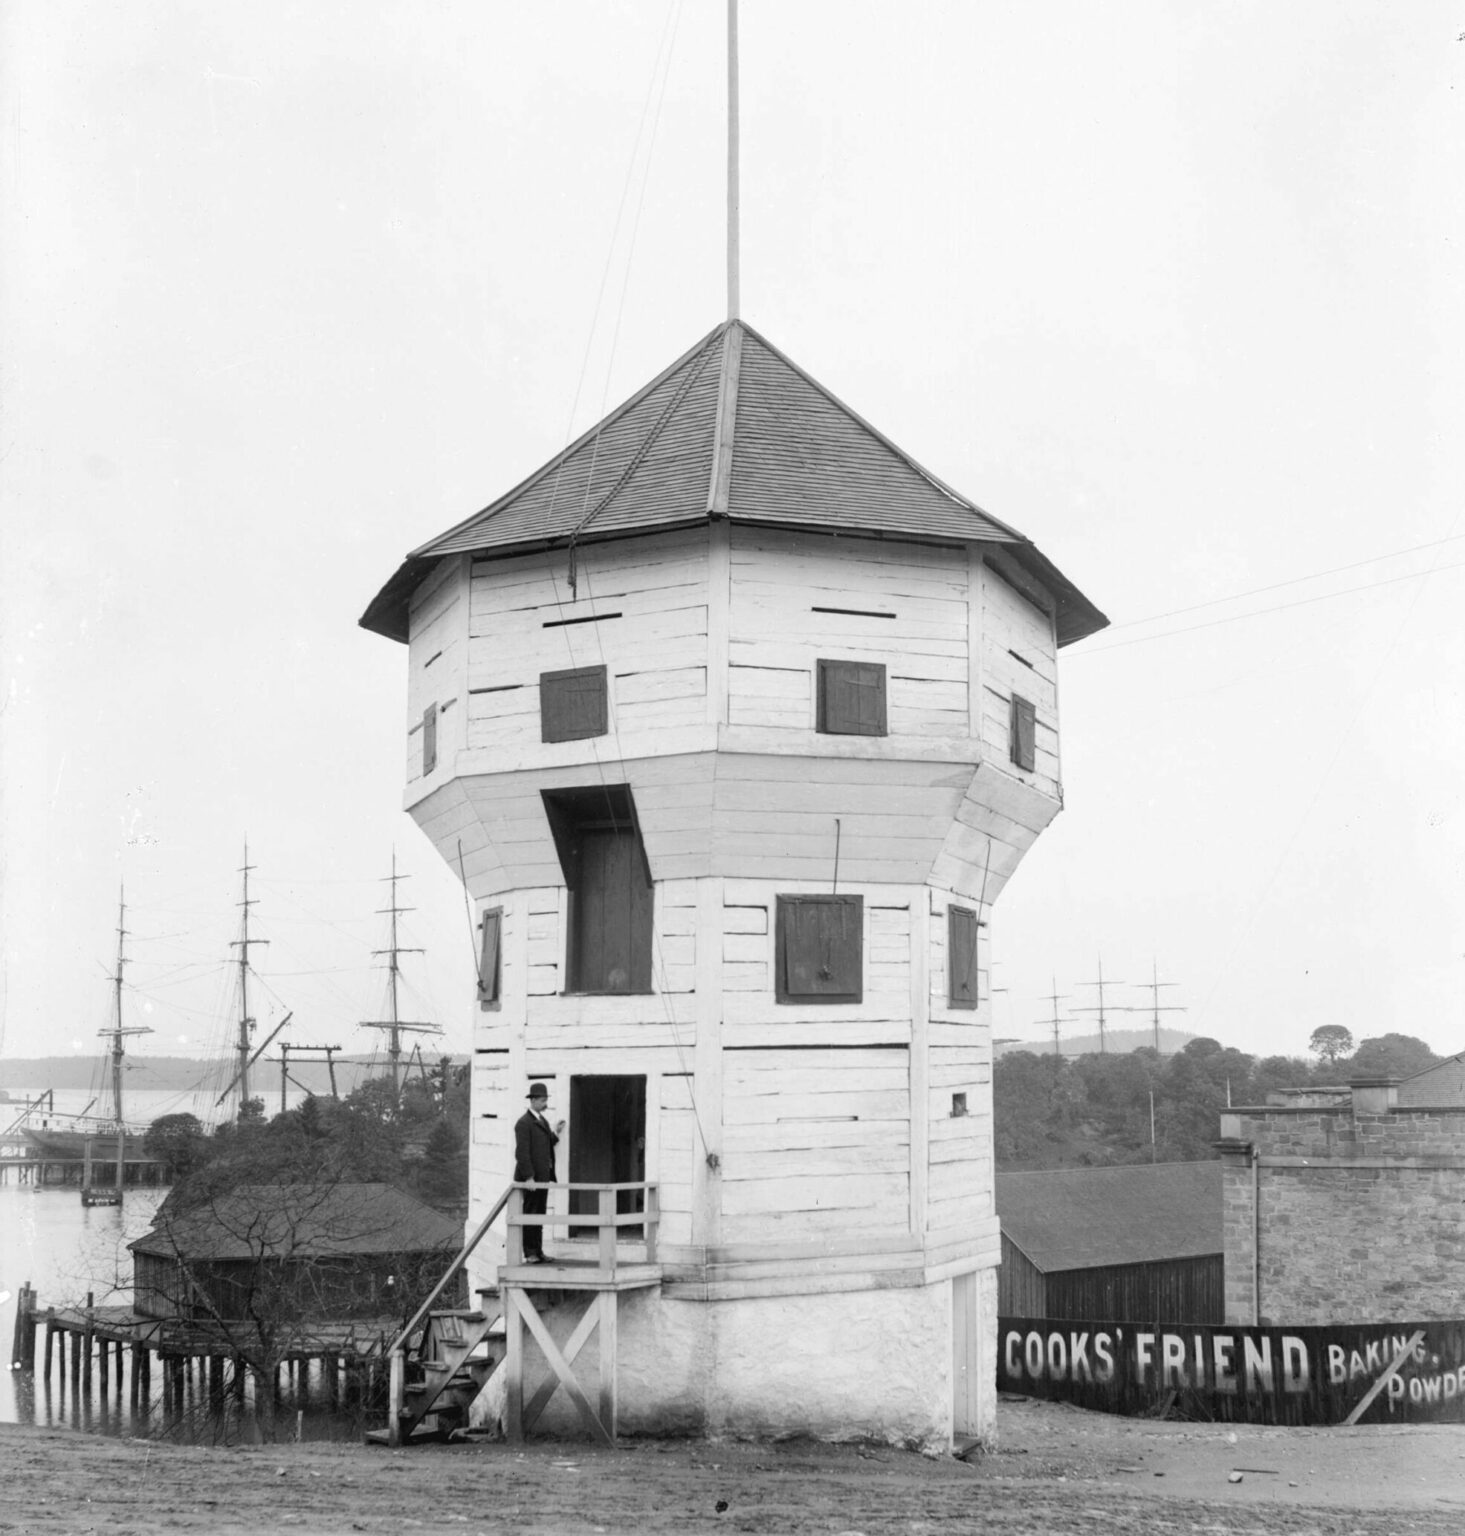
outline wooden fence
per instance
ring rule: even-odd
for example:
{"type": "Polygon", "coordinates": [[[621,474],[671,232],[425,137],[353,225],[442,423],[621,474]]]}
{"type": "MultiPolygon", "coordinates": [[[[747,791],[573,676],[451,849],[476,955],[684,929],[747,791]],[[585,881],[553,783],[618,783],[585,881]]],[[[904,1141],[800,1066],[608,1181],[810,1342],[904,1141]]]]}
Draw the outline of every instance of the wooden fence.
{"type": "Polygon", "coordinates": [[[1465,1422],[1465,1321],[1366,1324],[1292,1328],[1010,1318],[999,1318],[998,1390],[1065,1401],[1091,1409],[1135,1416],[1172,1412],[1189,1418],[1270,1424],[1465,1422]]]}

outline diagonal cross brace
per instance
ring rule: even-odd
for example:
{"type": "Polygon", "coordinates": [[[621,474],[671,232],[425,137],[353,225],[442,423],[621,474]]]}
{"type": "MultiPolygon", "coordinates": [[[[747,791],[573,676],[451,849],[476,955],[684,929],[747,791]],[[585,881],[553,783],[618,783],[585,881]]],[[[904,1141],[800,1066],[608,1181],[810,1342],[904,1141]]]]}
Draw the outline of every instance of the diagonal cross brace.
{"type": "Polygon", "coordinates": [[[1409,1338],[1388,1367],[1374,1382],[1368,1391],[1343,1421],[1345,1426],[1355,1426],[1363,1414],[1388,1383],[1399,1371],[1406,1360],[1425,1337],[1425,1330],[1419,1329],[1409,1338]]]}
{"type": "MultiPolygon", "coordinates": [[[[613,1445],[613,1440],[574,1374],[570,1364],[555,1344],[538,1313],[524,1291],[517,1287],[506,1287],[503,1294],[508,1306],[527,1327],[542,1351],[557,1380],[573,1401],[594,1438],[606,1445],[613,1445]]],[[[598,1321],[597,1309],[592,1306],[576,1331],[577,1335],[584,1328],[586,1338],[580,1340],[573,1351],[577,1354],[598,1321]]],[[[544,1404],[538,1401],[541,1394],[537,1393],[530,1406],[535,1412],[542,1411],[544,1404]]],[[[614,1368],[614,1363],[602,1361],[602,1370],[614,1368]]],[[[551,1385],[549,1394],[545,1394],[544,1403],[555,1388],[551,1385]]]]}
{"type": "MultiPolygon", "coordinates": [[[[567,1367],[572,1366],[579,1353],[595,1332],[597,1314],[596,1299],[592,1296],[590,1305],[582,1316],[565,1346],[562,1356],[567,1367]]],[[[523,1429],[527,1433],[537,1420],[557,1389],[559,1381],[552,1375],[540,1385],[523,1411],[522,1420],[523,1429]]]]}

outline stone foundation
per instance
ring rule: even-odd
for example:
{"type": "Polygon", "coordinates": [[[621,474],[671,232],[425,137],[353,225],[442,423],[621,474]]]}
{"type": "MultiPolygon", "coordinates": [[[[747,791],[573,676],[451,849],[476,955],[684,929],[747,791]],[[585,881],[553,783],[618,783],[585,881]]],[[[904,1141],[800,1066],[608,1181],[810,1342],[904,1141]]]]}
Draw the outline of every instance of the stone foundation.
{"type": "MultiPolygon", "coordinates": [[[[830,1441],[871,1440],[934,1452],[949,1450],[953,1434],[953,1348],[952,1281],[916,1287],[708,1302],[668,1299],[657,1291],[623,1293],[618,1321],[620,1433],[748,1438],[806,1435],[830,1441]]],[[[978,1381],[979,1438],[991,1444],[995,1431],[995,1275],[990,1269],[978,1273],[979,1358],[971,1368],[978,1381]]],[[[586,1433],[576,1410],[561,1388],[534,1430],[577,1437],[586,1433]]],[[[583,1310],[584,1301],[572,1298],[541,1312],[556,1343],[564,1344],[583,1310]]],[[[474,1421],[482,1424],[502,1418],[503,1385],[500,1371],[475,1406],[474,1421]]],[[[576,1373],[594,1401],[598,1367],[597,1342],[592,1340],[576,1358],[576,1373]]],[[[536,1344],[526,1339],[526,1399],[548,1368],[536,1344]]]]}

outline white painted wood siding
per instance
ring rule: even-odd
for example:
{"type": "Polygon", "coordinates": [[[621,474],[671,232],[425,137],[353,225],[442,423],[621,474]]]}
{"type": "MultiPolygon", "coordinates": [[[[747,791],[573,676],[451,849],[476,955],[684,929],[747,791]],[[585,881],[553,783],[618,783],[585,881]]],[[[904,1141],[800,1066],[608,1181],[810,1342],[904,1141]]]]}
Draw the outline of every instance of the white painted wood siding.
{"type": "MultiPolygon", "coordinates": [[[[648,1177],[658,1181],[661,1218],[658,1240],[665,1245],[686,1245],[692,1241],[692,1222],[694,1170],[700,1155],[700,1145],[692,1099],[691,1076],[685,1072],[668,1073],[661,1076],[659,1088],[659,1149],[654,1170],[648,1163],[648,1177]]],[[[653,1108],[648,1102],[648,1116],[653,1108]]]]}
{"type": "Polygon", "coordinates": [[[725,1242],[794,1242],[839,1234],[904,1232],[909,1221],[909,1061],[903,1046],[881,1048],[729,1051],[724,1062],[722,1218],[725,1242]]]}
{"type": "Polygon", "coordinates": [[[609,735],[705,724],[707,688],[708,560],[705,528],[610,544],[588,544],[577,550],[577,590],[569,591],[567,552],[556,551],[500,560],[478,560],[472,565],[468,650],[467,745],[472,749],[523,753],[529,748],[528,762],[563,760],[562,744],[542,744],[538,685],[541,672],[603,665],[607,667],[609,735]]]}
{"type": "Polygon", "coordinates": [[[876,662],[886,665],[888,732],[893,737],[961,739],[968,736],[968,580],[966,550],[812,536],[733,527],[729,641],[728,719],[734,725],[815,729],[816,662],[821,658],[876,662]],[[857,610],[838,614],[817,609],[857,610]]]}
{"type": "Polygon", "coordinates": [[[828,893],[829,882],[727,880],[724,885],[723,972],[723,1041],[726,1048],[835,1045],[909,1046],[911,1035],[909,979],[910,910],[907,894],[840,882],[839,893],[863,896],[863,1000],[857,1004],[779,1004],[775,990],[776,904],[778,895],[828,893]]]}
{"type": "Polygon", "coordinates": [[[981,737],[988,757],[995,765],[1057,797],[1061,795],[1058,748],[1057,685],[1057,648],[1052,621],[1048,613],[1031,601],[989,564],[981,571],[982,697],[981,737]],[[1030,774],[1010,760],[1010,711],[1014,693],[1035,706],[1035,766],[1030,774]]]}
{"type": "Polygon", "coordinates": [[[445,558],[413,595],[409,619],[406,778],[410,785],[423,781],[423,716],[429,706],[436,706],[436,768],[431,780],[437,783],[451,775],[456,752],[463,745],[466,728],[467,582],[465,559],[456,556],[445,558]]]}

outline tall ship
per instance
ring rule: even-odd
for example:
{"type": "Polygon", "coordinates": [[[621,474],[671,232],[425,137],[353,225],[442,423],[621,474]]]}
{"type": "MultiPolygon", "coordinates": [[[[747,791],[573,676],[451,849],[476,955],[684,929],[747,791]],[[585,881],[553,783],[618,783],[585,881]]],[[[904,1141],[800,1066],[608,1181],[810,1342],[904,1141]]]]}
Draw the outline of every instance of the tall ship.
{"type": "Polygon", "coordinates": [[[88,1113],[56,1115],[48,1114],[37,1125],[35,1108],[19,1128],[30,1143],[45,1157],[61,1160],[96,1160],[116,1163],[119,1183],[124,1162],[144,1157],[143,1142],[148,1126],[127,1124],[124,1116],[123,1087],[124,1040],[129,1036],[152,1032],[145,1026],[125,1026],[123,1021],[122,998],[125,963],[125,895],[119,894],[118,943],[115,974],[108,980],[113,984],[114,1008],[111,1024],[97,1033],[109,1042],[107,1057],[110,1067],[110,1113],[94,1115],[88,1113]]]}

